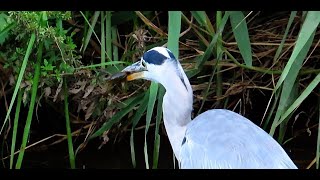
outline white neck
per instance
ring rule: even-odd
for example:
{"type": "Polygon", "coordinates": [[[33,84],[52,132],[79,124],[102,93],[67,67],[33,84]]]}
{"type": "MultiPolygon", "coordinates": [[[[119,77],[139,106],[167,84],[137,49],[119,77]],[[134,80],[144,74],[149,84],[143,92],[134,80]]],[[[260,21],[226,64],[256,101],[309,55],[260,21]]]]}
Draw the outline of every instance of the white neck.
{"type": "Polygon", "coordinates": [[[163,100],[163,110],[164,124],[172,147],[176,157],[180,162],[180,156],[179,154],[182,142],[185,135],[186,128],[187,124],[191,121],[191,115],[193,103],[193,94],[192,89],[190,83],[181,66],[178,64],[183,77],[184,84],[179,77],[171,74],[167,81],[162,83],[166,90],[166,93],[163,100]]]}

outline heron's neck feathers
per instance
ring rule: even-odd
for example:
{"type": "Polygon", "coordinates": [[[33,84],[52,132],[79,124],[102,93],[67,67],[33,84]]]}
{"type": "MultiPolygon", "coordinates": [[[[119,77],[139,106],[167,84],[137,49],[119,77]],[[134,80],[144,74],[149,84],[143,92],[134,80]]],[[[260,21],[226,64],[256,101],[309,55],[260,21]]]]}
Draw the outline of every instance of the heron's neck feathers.
{"type": "Polygon", "coordinates": [[[170,78],[167,82],[163,84],[166,89],[166,93],[163,100],[163,108],[164,122],[165,126],[168,136],[176,157],[180,161],[179,155],[180,149],[185,133],[187,124],[191,121],[191,115],[193,103],[193,94],[191,86],[189,81],[180,65],[183,81],[180,76],[175,75],[170,77],[170,78]]]}

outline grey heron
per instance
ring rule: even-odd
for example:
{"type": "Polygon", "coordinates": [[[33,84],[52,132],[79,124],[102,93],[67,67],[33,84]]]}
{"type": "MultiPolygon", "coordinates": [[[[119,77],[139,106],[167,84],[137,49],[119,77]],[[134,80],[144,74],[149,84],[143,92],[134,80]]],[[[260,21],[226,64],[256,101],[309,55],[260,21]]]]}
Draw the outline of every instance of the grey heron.
{"type": "Polygon", "coordinates": [[[212,169],[221,168],[225,169],[229,168],[240,169],[297,169],[297,167],[277,141],[258,126],[240,114],[224,109],[214,109],[204,112],[192,120],[191,116],[193,103],[193,91],[189,81],[180,63],[169,49],[162,47],[155,47],[145,52],[140,60],[123,69],[122,72],[127,74],[126,80],[144,79],[157,82],[163,85],[166,90],[163,101],[163,118],[166,131],[173,151],[181,169],[212,169]]]}

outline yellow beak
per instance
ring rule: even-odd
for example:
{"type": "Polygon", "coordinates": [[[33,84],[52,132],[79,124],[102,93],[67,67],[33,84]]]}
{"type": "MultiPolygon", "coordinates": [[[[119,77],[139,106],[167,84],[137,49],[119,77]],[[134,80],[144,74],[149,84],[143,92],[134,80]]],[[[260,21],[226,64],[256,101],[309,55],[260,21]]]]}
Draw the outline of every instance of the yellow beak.
{"type": "Polygon", "coordinates": [[[136,72],[128,75],[126,78],[127,81],[131,81],[136,79],[140,79],[144,77],[144,72],[143,71],[141,72],[136,72]]]}

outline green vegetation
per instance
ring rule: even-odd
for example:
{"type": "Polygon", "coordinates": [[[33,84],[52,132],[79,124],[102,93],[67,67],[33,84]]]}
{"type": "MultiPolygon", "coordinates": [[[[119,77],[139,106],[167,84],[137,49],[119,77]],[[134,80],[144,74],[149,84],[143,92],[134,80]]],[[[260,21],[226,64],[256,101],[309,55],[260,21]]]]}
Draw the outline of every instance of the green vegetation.
{"type": "Polygon", "coordinates": [[[0,132],[2,168],[19,169],[29,165],[23,160],[30,149],[38,147],[49,149],[66,140],[65,150],[68,161],[68,168],[82,168],[77,162],[78,155],[89,146],[92,141],[102,137],[102,145],[129,134],[132,168],[137,168],[137,162],[145,162],[145,168],[159,168],[161,152],[161,143],[165,135],[161,130],[162,122],[162,100],[165,90],[160,84],[143,81],[124,82],[120,81],[106,81],[106,78],[134,62],[147,50],[156,46],[167,46],[179,59],[189,78],[194,90],[194,116],[212,108],[226,108],[246,116],[275,138],[286,149],[291,151],[290,155],[300,168],[319,168],[320,126],[320,101],[319,94],[320,70],[319,55],[316,49],[319,45],[319,34],[320,12],[315,11],[301,12],[279,12],[275,13],[259,12],[225,11],[210,12],[200,11],[176,11],[168,12],[146,11],[111,11],[61,12],[57,11],[19,12],[2,12],[0,14],[0,132]],[[38,113],[45,110],[55,119],[55,123],[62,124],[63,131],[54,132],[48,135],[39,134],[33,135],[33,130],[36,125],[49,123],[47,118],[38,118],[38,113]],[[143,141],[143,159],[137,159],[137,141],[143,141]],[[144,128],[144,139],[134,139],[135,131],[144,128]],[[313,156],[300,156],[296,150],[302,147],[307,148],[303,151],[313,156]]]}

